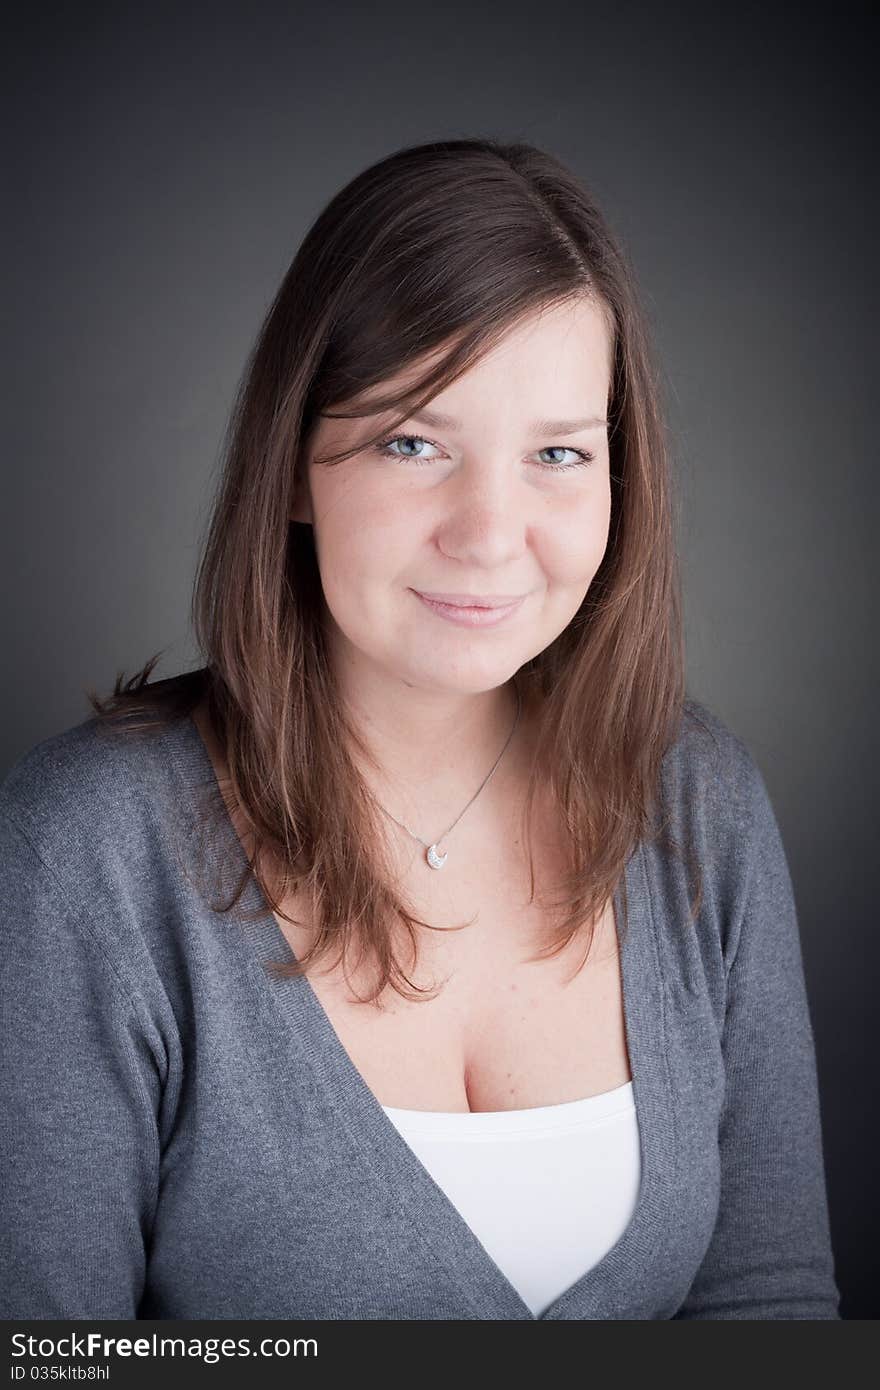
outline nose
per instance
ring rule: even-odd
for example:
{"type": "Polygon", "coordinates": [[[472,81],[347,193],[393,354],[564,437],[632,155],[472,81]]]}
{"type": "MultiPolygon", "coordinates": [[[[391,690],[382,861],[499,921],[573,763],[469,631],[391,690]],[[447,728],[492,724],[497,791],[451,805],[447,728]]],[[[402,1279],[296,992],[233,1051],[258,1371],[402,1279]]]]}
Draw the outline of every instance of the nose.
{"type": "MultiPolygon", "coordinates": [[[[529,505],[534,508],[534,496],[529,497],[524,489],[519,493],[509,463],[506,459],[502,465],[461,470],[439,501],[441,517],[436,529],[437,543],[445,554],[459,561],[498,571],[522,554],[527,545],[530,517],[529,505]]],[[[506,592],[504,582],[491,586],[506,592]]]]}

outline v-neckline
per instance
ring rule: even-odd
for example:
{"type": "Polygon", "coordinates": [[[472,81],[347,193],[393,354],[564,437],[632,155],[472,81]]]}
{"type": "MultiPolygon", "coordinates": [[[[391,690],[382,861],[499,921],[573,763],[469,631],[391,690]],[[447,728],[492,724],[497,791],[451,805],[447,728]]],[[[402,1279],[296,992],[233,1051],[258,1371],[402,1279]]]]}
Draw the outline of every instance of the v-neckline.
{"type": "MultiPolygon", "coordinates": [[[[624,868],[630,921],[619,952],[625,1027],[639,1137],[641,1175],[635,1209],[623,1233],[606,1254],[536,1316],[393,1123],[351,1059],[307,976],[276,977],[264,969],[269,961],[293,962],[297,959],[255,879],[250,878],[240,903],[254,919],[241,922],[240,938],[260,966],[266,988],[296,1041],[296,1059],[307,1058],[332,1106],[374,1171],[383,1174],[388,1192],[400,1193],[399,1206],[429,1253],[449,1267],[475,1318],[541,1320],[616,1318],[632,1301],[633,1271],[657,1255],[658,1245],[669,1238],[668,1215],[678,1156],[674,1104],[668,1057],[664,987],[644,847],[640,840],[624,868]]],[[[187,714],[166,731],[179,776],[188,792],[206,788],[223,805],[222,828],[236,881],[247,866],[246,853],[223,801],[212,760],[192,716],[187,714]]],[[[624,919],[621,886],[614,895],[614,916],[620,942],[619,924],[624,919]]]]}

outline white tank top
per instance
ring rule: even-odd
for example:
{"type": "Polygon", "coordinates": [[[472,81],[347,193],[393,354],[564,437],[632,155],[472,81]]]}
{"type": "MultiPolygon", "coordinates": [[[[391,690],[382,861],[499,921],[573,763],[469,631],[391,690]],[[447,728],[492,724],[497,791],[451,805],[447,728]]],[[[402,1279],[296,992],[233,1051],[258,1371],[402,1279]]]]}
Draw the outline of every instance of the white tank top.
{"type": "Polygon", "coordinates": [[[536,1317],[602,1258],[624,1233],[635,1208],[641,1176],[640,1148],[632,1081],[613,1090],[569,1103],[515,1110],[486,1112],[429,1112],[384,1106],[383,1110],[536,1317]]]}

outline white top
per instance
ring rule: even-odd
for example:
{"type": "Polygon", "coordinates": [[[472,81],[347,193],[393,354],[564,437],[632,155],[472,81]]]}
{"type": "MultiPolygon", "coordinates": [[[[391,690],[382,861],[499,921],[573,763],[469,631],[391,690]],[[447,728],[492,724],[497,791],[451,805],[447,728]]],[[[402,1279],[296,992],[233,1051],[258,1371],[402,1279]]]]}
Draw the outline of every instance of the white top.
{"type": "Polygon", "coordinates": [[[536,1317],[600,1259],[621,1237],[634,1212],[641,1176],[641,1159],[632,1081],[613,1090],[569,1103],[515,1110],[484,1112],[433,1112],[383,1106],[384,1111],[536,1317]]]}

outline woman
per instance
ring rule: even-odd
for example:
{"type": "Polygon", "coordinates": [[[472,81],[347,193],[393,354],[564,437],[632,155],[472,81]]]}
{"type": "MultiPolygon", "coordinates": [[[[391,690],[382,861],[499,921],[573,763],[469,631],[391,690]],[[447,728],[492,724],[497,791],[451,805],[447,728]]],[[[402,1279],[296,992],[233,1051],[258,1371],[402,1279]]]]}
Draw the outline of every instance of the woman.
{"type": "Polygon", "coordinates": [[[303,241],[262,328],[233,418],[226,467],[198,577],[193,615],[205,662],[199,670],[150,684],[151,662],[84,721],[21,757],[2,785],[5,1102],[2,1317],[475,1319],[837,1318],[813,1042],[790,877],[763,777],[742,741],[686,692],[671,497],[656,377],[631,271],[587,189],[551,155],[528,146],[465,139],[402,150],[359,175],[330,202],[303,241]]]}

